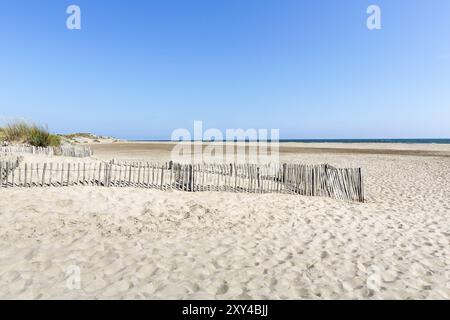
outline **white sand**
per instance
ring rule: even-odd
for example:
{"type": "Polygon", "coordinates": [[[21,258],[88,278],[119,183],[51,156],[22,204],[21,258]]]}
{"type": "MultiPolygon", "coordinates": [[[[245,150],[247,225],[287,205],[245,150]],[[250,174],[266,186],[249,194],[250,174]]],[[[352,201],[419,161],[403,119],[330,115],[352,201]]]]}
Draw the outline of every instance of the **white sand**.
{"type": "MultiPolygon", "coordinates": [[[[264,298],[278,299],[343,298],[400,299],[450,299],[450,157],[348,154],[330,154],[302,154],[290,153],[282,155],[282,160],[312,163],[328,162],[338,166],[361,166],[365,171],[368,202],[363,204],[291,195],[254,195],[227,193],[203,193],[163,192],[154,190],[89,187],[14,189],[0,189],[0,298],[36,299],[61,298],[215,299],[264,298]],[[71,288],[71,265],[80,269],[80,289],[71,288]]],[[[99,153],[99,157],[137,158],[135,153],[99,153]]],[[[166,160],[167,151],[146,152],[146,158],[166,160]]]]}

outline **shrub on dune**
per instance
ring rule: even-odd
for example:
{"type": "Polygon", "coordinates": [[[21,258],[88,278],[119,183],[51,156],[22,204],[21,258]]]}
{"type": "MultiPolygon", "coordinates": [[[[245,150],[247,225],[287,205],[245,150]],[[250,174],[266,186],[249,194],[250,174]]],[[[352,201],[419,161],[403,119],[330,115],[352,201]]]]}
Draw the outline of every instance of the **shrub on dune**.
{"type": "Polygon", "coordinates": [[[47,128],[33,124],[29,124],[25,122],[15,122],[7,125],[2,129],[4,138],[4,140],[14,143],[24,143],[32,145],[38,147],[59,146],[61,142],[60,137],[56,135],[50,134],[47,128]]]}

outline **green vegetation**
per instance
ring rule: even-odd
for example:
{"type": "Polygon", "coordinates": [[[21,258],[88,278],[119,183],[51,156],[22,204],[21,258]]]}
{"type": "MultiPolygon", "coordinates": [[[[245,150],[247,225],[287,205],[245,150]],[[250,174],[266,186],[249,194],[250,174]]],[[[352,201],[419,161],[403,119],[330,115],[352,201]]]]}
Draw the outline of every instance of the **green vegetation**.
{"type": "Polygon", "coordinates": [[[89,133],[75,133],[71,134],[66,134],[62,136],[68,139],[72,139],[80,137],[87,138],[93,138],[97,137],[89,133]]]}
{"type": "Polygon", "coordinates": [[[61,144],[61,140],[59,136],[52,134],[50,134],[47,128],[33,124],[31,124],[21,121],[23,122],[16,122],[8,124],[3,128],[0,128],[0,140],[6,141],[12,143],[23,143],[28,144],[39,147],[58,146],[61,144]]]}
{"type": "Polygon", "coordinates": [[[5,134],[4,129],[0,127],[0,142],[6,140],[6,138],[5,134]]]}

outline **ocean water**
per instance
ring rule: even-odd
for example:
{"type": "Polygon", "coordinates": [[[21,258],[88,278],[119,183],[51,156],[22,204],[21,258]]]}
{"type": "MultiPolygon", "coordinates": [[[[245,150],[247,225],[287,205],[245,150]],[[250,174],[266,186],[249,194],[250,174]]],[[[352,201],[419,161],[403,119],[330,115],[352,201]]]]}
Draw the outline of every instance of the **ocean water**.
{"type": "Polygon", "coordinates": [[[290,142],[313,143],[395,143],[416,144],[450,144],[450,139],[280,139],[280,142],[290,142]]]}
{"type": "MultiPolygon", "coordinates": [[[[317,143],[393,143],[416,144],[450,144],[450,139],[442,138],[444,139],[280,139],[279,142],[317,143]]],[[[172,140],[131,140],[134,141],[138,141],[161,142],[169,142],[172,140]]],[[[203,141],[206,142],[211,142],[209,141],[203,141]]],[[[242,139],[238,141],[243,141],[242,139]]]]}

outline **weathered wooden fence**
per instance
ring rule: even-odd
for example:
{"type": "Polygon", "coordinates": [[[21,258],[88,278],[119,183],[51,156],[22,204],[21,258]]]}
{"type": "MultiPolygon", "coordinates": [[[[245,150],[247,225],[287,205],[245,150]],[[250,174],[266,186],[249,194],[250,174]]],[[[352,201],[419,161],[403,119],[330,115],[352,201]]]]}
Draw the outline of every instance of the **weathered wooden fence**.
{"type": "Polygon", "coordinates": [[[87,146],[62,146],[60,147],[53,147],[55,154],[58,155],[66,156],[71,157],[89,157],[93,155],[93,152],[91,148],[87,146]]]}
{"type": "Polygon", "coordinates": [[[17,167],[19,167],[20,163],[21,163],[22,159],[21,157],[18,157],[13,160],[12,159],[4,160],[0,161],[0,186],[2,186],[2,182],[3,180],[7,181],[8,180],[8,176],[11,176],[12,181],[14,181],[14,172],[17,167]]]}
{"type": "Polygon", "coordinates": [[[49,147],[38,147],[26,145],[14,145],[12,146],[8,146],[0,147],[0,154],[12,154],[19,153],[40,154],[49,156],[58,155],[72,157],[89,157],[93,155],[93,152],[91,148],[87,146],[71,146],[49,147]]]}
{"type": "Polygon", "coordinates": [[[50,147],[38,147],[26,145],[13,145],[11,146],[6,146],[0,147],[0,153],[3,154],[26,153],[33,154],[37,154],[50,155],[48,156],[54,155],[54,149],[50,147]]]}
{"type": "Polygon", "coordinates": [[[276,165],[228,164],[201,164],[153,163],[129,163],[125,164],[100,162],[78,163],[23,163],[17,166],[13,166],[7,162],[0,162],[1,171],[5,173],[1,176],[0,187],[72,186],[76,185],[155,188],[162,190],[173,189],[192,192],[211,191],[220,191],[254,193],[278,193],[297,194],[311,196],[321,196],[354,201],[364,202],[364,193],[361,169],[343,169],[335,168],[329,165],[311,165],[289,164],[276,165]]]}

